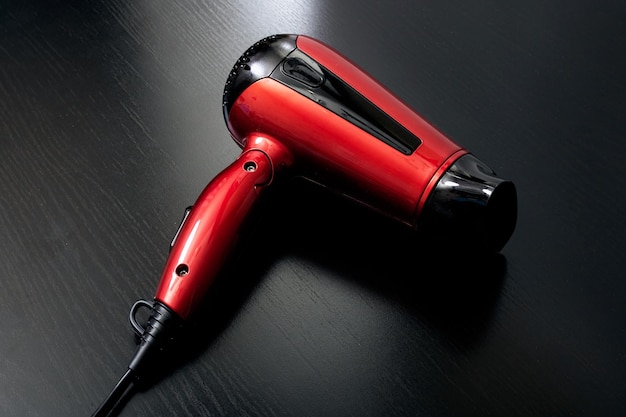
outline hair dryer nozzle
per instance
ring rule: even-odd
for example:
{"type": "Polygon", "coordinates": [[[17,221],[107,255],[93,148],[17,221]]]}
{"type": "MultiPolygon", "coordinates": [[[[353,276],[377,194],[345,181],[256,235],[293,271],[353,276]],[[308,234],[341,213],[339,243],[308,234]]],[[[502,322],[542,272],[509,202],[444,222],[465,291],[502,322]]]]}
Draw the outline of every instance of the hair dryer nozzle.
{"type": "Polygon", "coordinates": [[[418,228],[428,235],[434,235],[448,242],[474,250],[499,252],[510,238],[515,228],[517,217],[517,195],[515,186],[512,182],[498,178],[492,170],[471,154],[466,154],[458,159],[445,171],[432,191],[424,207],[419,220],[418,228]]]}

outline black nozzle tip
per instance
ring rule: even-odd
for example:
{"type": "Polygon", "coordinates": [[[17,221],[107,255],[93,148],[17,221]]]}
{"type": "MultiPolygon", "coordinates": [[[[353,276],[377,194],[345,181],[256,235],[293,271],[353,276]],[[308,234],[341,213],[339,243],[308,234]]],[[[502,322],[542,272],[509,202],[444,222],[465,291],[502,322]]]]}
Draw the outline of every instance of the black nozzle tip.
{"type": "Polygon", "coordinates": [[[459,249],[465,248],[470,251],[499,252],[509,240],[515,228],[517,219],[517,193],[513,182],[496,177],[495,172],[471,154],[466,154],[455,161],[443,174],[426,202],[419,220],[418,229],[429,235],[433,235],[450,243],[459,245],[459,249]]]}

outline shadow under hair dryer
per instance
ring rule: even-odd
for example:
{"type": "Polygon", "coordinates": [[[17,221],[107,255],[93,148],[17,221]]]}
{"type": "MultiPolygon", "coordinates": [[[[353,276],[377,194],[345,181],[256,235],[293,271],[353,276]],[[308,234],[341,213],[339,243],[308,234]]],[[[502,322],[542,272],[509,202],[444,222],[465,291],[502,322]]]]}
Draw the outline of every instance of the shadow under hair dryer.
{"type": "Polygon", "coordinates": [[[237,159],[209,183],[192,207],[188,208],[174,239],[153,302],[140,300],[131,308],[130,320],[141,341],[125,375],[93,416],[106,416],[146,367],[155,366],[154,358],[166,350],[185,321],[193,314],[217,275],[243,222],[261,193],[280,175],[302,176],[415,229],[424,235],[452,243],[447,250],[499,252],[514,232],[517,214],[517,198],[514,183],[500,178],[480,160],[442,134],[381,85],[336,51],[321,42],[303,35],[274,35],[257,42],[239,58],[228,77],[223,96],[223,110],[228,129],[242,151],[237,159]],[[152,311],[147,324],[140,325],[134,315],[144,306],[152,311]]]}

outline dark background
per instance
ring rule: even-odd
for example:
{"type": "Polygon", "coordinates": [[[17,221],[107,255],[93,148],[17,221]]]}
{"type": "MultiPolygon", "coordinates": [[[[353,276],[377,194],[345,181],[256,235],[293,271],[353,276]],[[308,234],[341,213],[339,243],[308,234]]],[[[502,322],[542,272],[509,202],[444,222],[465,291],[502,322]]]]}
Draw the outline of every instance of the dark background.
{"type": "Polygon", "coordinates": [[[182,215],[210,179],[234,160],[240,151],[229,136],[222,116],[221,95],[228,72],[241,53],[257,40],[275,33],[304,33],[332,45],[388,87],[442,131],[518,186],[519,216],[515,234],[499,256],[463,258],[463,248],[426,248],[404,229],[307,185],[292,185],[289,192],[264,201],[193,327],[192,335],[173,360],[126,404],[121,416],[610,416],[626,414],[626,312],[624,191],[626,143],[626,3],[617,1],[330,1],[137,1],[42,2],[4,1],[0,7],[0,416],[90,416],[124,371],[136,344],[126,316],[136,298],[152,298],[171,240],[182,215]]]}

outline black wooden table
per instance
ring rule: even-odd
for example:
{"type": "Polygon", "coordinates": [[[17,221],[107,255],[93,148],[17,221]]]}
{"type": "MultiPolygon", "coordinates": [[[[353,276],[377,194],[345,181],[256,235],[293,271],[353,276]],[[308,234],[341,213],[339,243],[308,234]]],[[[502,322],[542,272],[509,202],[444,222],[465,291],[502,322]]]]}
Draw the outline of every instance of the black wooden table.
{"type": "Polygon", "coordinates": [[[74,1],[28,2],[8,0],[0,8],[0,416],[90,416],[126,368],[136,344],[127,314],[134,300],[152,297],[180,218],[209,180],[235,159],[240,150],[230,138],[222,116],[221,97],[227,75],[240,54],[254,42],[273,33],[305,33],[330,44],[366,70],[447,135],[518,185],[519,217],[516,232],[500,255],[468,260],[435,249],[424,253],[405,229],[312,186],[292,187],[287,194],[263,202],[195,321],[185,346],[125,403],[119,416],[613,416],[626,414],[626,320],[624,158],[626,154],[626,8],[623,1],[452,2],[420,1],[174,1],[74,1]]]}

